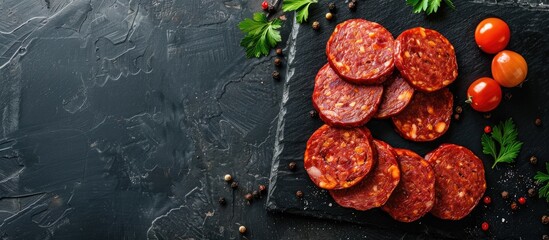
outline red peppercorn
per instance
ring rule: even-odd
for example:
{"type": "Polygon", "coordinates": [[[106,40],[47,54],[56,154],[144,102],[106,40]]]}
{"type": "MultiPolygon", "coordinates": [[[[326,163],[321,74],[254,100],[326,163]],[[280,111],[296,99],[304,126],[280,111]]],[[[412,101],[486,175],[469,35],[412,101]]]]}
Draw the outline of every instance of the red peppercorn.
{"type": "Polygon", "coordinates": [[[269,4],[266,0],[262,2],[261,6],[264,11],[268,10],[269,6],[269,4]]]}
{"type": "Polygon", "coordinates": [[[526,204],[526,198],[524,197],[520,197],[518,200],[519,204],[523,205],[526,204]]]}
{"type": "Polygon", "coordinates": [[[487,231],[489,228],[489,224],[487,222],[483,222],[481,225],[481,227],[483,231],[487,231]]]}
{"type": "Polygon", "coordinates": [[[487,134],[491,133],[492,131],[491,127],[489,126],[485,126],[484,128],[484,132],[487,134]]]}
{"type": "Polygon", "coordinates": [[[485,196],[483,199],[484,204],[489,205],[491,202],[491,198],[489,196],[485,196]]]}

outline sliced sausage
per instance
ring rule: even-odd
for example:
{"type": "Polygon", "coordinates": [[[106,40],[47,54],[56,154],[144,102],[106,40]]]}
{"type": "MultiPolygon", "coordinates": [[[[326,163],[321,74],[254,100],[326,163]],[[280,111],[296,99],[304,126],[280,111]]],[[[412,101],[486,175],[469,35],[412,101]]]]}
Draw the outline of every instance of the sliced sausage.
{"type": "Polygon", "coordinates": [[[375,151],[372,147],[372,137],[369,130],[356,128],[352,129],[334,128],[327,125],[323,125],[312,134],[307,143],[304,158],[304,166],[311,180],[319,187],[325,189],[341,189],[348,188],[356,184],[364,178],[371,170],[374,164],[375,158],[375,151]]]}
{"type": "Polygon", "coordinates": [[[357,85],[342,80],[332,69],[327,63],[319,71],[316,76],[314,90],[312,98],[314,107],[318,112],[321,119],[326,123],[332,126],[347,127],[353,127],[363,125],[371,119],[376,112],[380,103],[384,88],[380,85],[375,86],[357,85]]]}
{"type": "Polygon", "coordinates": [[[384,89],[381,103],[376,114],[375,118],[387,118],[395,115],[402,111],[408,105],[412,98],[414,90],[402,77],[399,73],[395,71],[389,79],[383,83],[384,89]]]}

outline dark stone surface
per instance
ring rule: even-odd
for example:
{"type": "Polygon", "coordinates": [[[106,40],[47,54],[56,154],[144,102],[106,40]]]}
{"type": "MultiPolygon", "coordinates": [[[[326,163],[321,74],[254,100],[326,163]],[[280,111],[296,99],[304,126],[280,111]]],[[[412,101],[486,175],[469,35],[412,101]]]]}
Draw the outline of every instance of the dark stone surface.
{"type": "MultiPolygon", "coordinates": [[[[239,43],[242,36],[237,27],[237,22],[259,10],[259,1],[217,0],[4,0],[0,2],[0,142],[0,236],[4,239],[336,239],[422,238],[426,236],[401,231],[269,212],[265,211],[266,193],[248,205],[243,197],[261,184],[268,185],[278,127],[287,117],[281,118],[281,99],[288,104],[288,89],[295,77],[314,74],[322,59],[306,62],[304,57],[322,56],[321,44],[334,25],[348,16],[343,2],[338,2],[338,13],[332,24],[321,19],[327,3],[323,1],[312,9],[314,18],[319,19],[324,27],[319,33],[313,33],[307,25],[292,29],[292,20],[285,21],[283,32],[284,46],[294,30],[301,41],[315,41],[311,46],[294,48],[301,52],[314,47],[314,52],[290,59],[290,55],[285,56],[284,63],[290,62],[290,68],[281,68],[282,73],[295,69],[295,76],[276,83],[271,77],[273,55],[259,59],[246,59],[239,43]],[[232,190],[222,177],[229,172],[239,184],[238,190],[232,190]],[[238,225],[246,225],[248,231],[244,236],[238,233],[238,225]],[[226,197],[227,206],[219,206],[219,197],[226,197]],[[298,63],[308,67],[296,68],[298,63]]],[[[547,70],[547,48],[538,41],[547,31],[547,16],[547,11],[508,5],[468,2],[456,13],[445,11],[437,17],[426,19],[421,15],[415,15],[403,26],[396,12],[378,20],[395,33],[410,24],[423,22],[438,28],[458,20],[478,7],[485,10],[463,24],[469,32],[479,19],[500,11],[514,11],[521,14],[509,20],[512,28],[518,23],[521,29],[514,32],[513,50],[539,54],[543,64],[532,65],[532,72],[547,70]]],[[[515,96],[502,107],[519,109],[517,98],[540,99],[547,96],[540,80],[539,85],[530,85],[512,91],[515,96]]],[[[521,163],[514,168],[502,167],[497,171],[527,178],[546,162],[546,155],[539,155],[540,162],[535,168],[521,163]]],[[[535,113],[548,122],[546,105],[536,105],[537,112],[525,111],[523,117],[515,116],[520,127],[529,128],[535,113]]],[[[539,200],[532,200],[533,205],[517,213],[525,219],[538,219],[547,206],[539,200]]],[[[472,111],[466,111],[465,121],[459,124],[477,126],[506,117],[505,112],[494,113],[494,119],[475,123],[472,111]]],[[[355,16],[367,18],[381,14],[367,8],[376,4],[360,1],[355,16]]],[[[403,1],[377,2],[395,8],[407,17],[409,9],[403,1]]],[[[542,141],[525,147],[523,154],[546,151],[542,141]]],[[[513,194],[520,194],[523,185],[516,186],[509,181],[505,187],[513,194]]],[[[480,64],[478,69],[465,70],[484,75],[488,68],[480,64]]],[[[488,57],[475,51],[472,56],[487,61],[488,57]]],[[[521,136],[544,141],[541,135],[521,136]]],[[[302,86],[305,99],[310,86],[302,86]]],[[[506,226],[514,224],[523,229],[519,222],[509,222],[506,226]]],[[[453,40],[467,36],[448,36],[453,40]]],[[[490,193],[500,191],[494,186],[490,193]]]]}

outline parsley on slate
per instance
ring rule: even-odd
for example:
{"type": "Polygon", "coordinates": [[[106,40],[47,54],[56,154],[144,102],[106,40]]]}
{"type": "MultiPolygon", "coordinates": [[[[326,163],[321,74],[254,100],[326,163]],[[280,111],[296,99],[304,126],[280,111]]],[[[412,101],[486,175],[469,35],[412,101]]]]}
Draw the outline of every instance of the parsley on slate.
{"type": "Polygon", "coordinates": [[[549,173],[549,163],[546,163],[546,169],[547,173],[544,173],[540,171],[538,171],[534,177],[535,180],[541,184],[547,182],[545,186],[541,187],[539,190],[539,196],[540,198],[545,197],[547,202],[549,202],[549,173]]]}
{"type": "Polygon", "coordinates": [[[317,0],[283,0],[282,10],[286,12],[291,11],[296,11],[296,18],[298,23],[302,23],[307,20],[309,12],[308,11],[310,4],[315,4],[319,1],[317,0]]]}
{"type": "Polygon", "coordinates": [[[264,55],[268,55],[270,49],[276,46],[277,43],[281,41],[281,37],[279,29],[283,22],[277,18],[269,22],[267,18],[263,13],[254,13],[254,14],[252,19],[248,18],[239,23],[239,29],[247,35],[241,40],[240,45],[246,48],[246,53],[247,57],[254,57],[258,58],[264,55]]]}
{"type": "MultiPolygon", "coordinates": [[[[431,14],[432,13],[436,13],[441,4],[441,0],[406,0],[407,4],[413,7],[413,13],[419,13],[423,11],[425,11],[427,15],[431,14]]],[[[451,0],[444,0],[447,5],[451,8],[455,10],[455,6],[452,2],[451,0]]]]}
{"type": "Polygon", "coordinates": [[[496,126],[493,129],[491,136],[485,133],[482,136],[481,141],[483,148],[483,153],[491,155],[495,160],[494,165],[493,163],[492,168],[494,168],[496,164],[501,162],[510,163],[514,161],[520,151],[523,144],[517,139],[518,135],[518,131],[512,119],[511,118],[503,122],[501,122],[496,126]],[[497,142],[499,146],[499,149],[496,145],[497,142]]]}

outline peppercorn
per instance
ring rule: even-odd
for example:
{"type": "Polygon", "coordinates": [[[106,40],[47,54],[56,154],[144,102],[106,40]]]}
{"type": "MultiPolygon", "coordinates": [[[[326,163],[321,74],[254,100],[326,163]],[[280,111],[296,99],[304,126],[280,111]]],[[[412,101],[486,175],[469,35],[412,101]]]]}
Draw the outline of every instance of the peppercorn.
{"type": "Polygon", "coordinates": [[[220,205],[224,206],[225,204],[226,206],[226,199],[224,197],[220,197],[218,201],[220,205]]]}
{"type": "Polygon", "coordinates": [[[542,240],[549,240],[549,235],[543,235],[542,238],[542,240]]]}
{"type": "Polygon", "coordinates": [[[536,192],[534,188],[530,188],[529,190],[528,188],[528,196],[530,197],[534,197],[536,196],[536,192]]]}
{"type": "Polygon", "coordinates": [[[326,13],[325,17],[327,20],[331,20],[333,18],[333,14],[331,12],[327,12],[329,13],[326,13]]]}
{"type": "Polygon", "coordinates": [[[526,204],[526,198],[524,197],[520,197],[518,200],[519,204],[523,205],[526,204]]]}
{"type": "Polygon", "coordinates": [[[541,118],[537,117],[534,122],[535,125],[539,127],[540,126],[542,125],[542,121],[541,118]]]}
{"type": "Polygon", "coordinates": [[[348,8],[352,11],[354,11],[356,8],[356,2],[352,2],[352,1],[348,3],[348,8]]]}
{"type": "Polygon", "coordinates": [[[318,30],[320,27],[320,23],[318,21],[314,21],[312,24],[312,28],[315,30],[318,30]]]}
{"type": "Polygon", "coordinates": [[[332,2],[328,4],[328,8],[331,12],[335,11],[336,7],[335,3],[332,2]]]}
{"type": "Polygon", "coordinates": [[[484,127],[484,133],[488,134],[492,132],[492,131],[491,127],[487,125],[487,126],[484,127]]]}
{"type": "Polygon", "coordinates": [[[293,161],[288,164],[288,169],[292,171],[295,171],[296,169],[296,164],[297,166],[296,162],[293,162],[293,161]]]}
{"type": "Polygon", "coordinates": [[[265,11],[267,11],[269,7],[269,3],[265,0],[264,0],[261,5],[262,9],[265,11]]]}
{"type": "Polygon", "coordinates": [[[490,119],[491,117],[491,113],[486,113],[482,116],[486,119],[490,119]]]}
{"type": "Polygon", "coordinates": [[[280,67],[282,64],[282,60],[279,58],[275,58],[274,60],[274,64],[276,67],[280,67]]]}
{"type": "Polygon", "coordinates": [[[231,182],[233,180],[231,175],[230,174],[226,174],[224,177],[224,181],[227,182],[231,182]]]}
{"type": "Polygon", "coordinates": [[[235,181],[231,183],[231,188],[233,189],[237,189],[238,187],[238,182],[235,181]]]}
{"type": "Polygon", "coordinates": [[[456,106],[455,111],[456,113],[461,114],[463,110],[461,106],[456,106]]]}
{"type": "Polygon", "coordinates": [[[507,199],[509,197],[509,193],[507,191],[503,191],[501,194],[501,195],[503,199],[507,199]]]}
{"type": "Polygon", "coordinates": [[[535,163],[536,165],[538,160],[536,156],[531,156],[529,160],[531,164],[535,165],[535,163]]]}
{"type": "Polygon", "coordinates": [[[312,118],[316,118],[318,115],[316,111],[314,110],[310,110],[309,112],[309,116],[312,118]]]}
{"type": "Polygon", "coordinates": [[[246,233],[247,230],[245,226],[244,227],[243,225],[239,227],[239,232],[242,234],[246,233]]]}
{"type": "Polygon", "coordinates": [[[541,223],[546,225],[549,224],[549,216],[545,215],[544,214],[541,218],[541,223]]]}
{"type": "Polygon", "coordinates": [[[264,185],[259,185],[259,187],[258,188],[260,193],[264,192],[266,190],[266,186],[264,185]]]}
{"type": "Polygon", "coordinates": [[[454,119],[458,121],[460,120],[460,114],[454,114],[454,119]]]}
{"type": "Polygon", "coordinates": [[[279,80],[280,78],[280,73],[277,71],[273,71],[272,74],[272,78],[276,80],[279,80]]]}
{"type": "Polygon", "coordinates": [[[513,211],[517,210],[518,208],[518,206],[516,202],[512,202],[510,206],[513,211]]]}
{"type": "Polygon", "coordinates": [[[276,12],[276,8],[272,5],[271,4],[268,8],[268,12],[271,13],[272,13],[276,12]]]}
{"type": "Polygon", "coordinates": [[[283,53],[281,48],[277,48],[276,50],[276,54],[280,56],[283,54],[283,53]]]}
{"type": "Polygon", "coordinates": [[[252,192],[252,196],[257,199],[260,198],[260,194],[259,193],[257,190],[255,190],[252,192]]]}
{"type": "Polygon", "coordinates": [[[481,225],[481,229],[484,231],[487,231],[489,228],[489,224],[487,222],[483,222],[481,225]]]}
{"type": "Polygon", "coordinates": [[[248,201],[252,201],[253,199],[253,195],[249,193],[245,194],[244,198],[248,201]]]}
{"type": "Polygon", "coordinates": [[[303,192],[299,190],[297,191],[296,192],[296,197],[301,198],[302,198],[304,194],[303,193],[303,192]]]}
{"type": "Polygon", "coordinates": [[[491,202],[491,198],[489,196],[485,196],[483,199],[484,204],[489,205],[491,202]]]}

